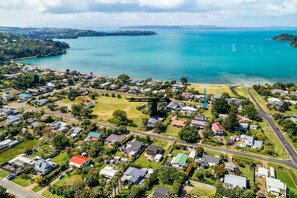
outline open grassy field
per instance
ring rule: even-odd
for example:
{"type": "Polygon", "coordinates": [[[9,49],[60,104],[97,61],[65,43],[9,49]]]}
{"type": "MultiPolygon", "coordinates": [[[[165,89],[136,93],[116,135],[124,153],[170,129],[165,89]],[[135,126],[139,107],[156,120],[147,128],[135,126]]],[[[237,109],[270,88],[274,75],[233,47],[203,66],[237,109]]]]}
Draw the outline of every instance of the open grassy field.
{"type": "Polygon", "coordinates": [[[153,138],[152,141],[153,141],[152,145],[159,146],[163,148],[163,149],[167,149],[166,148],[168,144],[168,142],[160,139],[153,138]]]}
{"type": "Polygon", "coordinates": [[[28,140],[26,141],[21,143],[12,148],[9,149],[1,153],[0,154],[0,164],[1,164],[10,160],[17,156],[17,155],[22,154],[23,154],[26,149],[32,149],[36,144],[37,146],[38,141],[36,140],[28,140]]]}
{"type": "Polygon", "coordinates": [[[69,158],[69,157],[66,151],[64,151],[62,152],[58,155],[52,159],[52,161],[60,165],[65,164],[66,162],[69,158]]]}
{"type": "Polygon", "coordinates": [[[194,195],[195,195],[201,198],[203,198],[214,197],[216,192],[216,188],[213,186],[208,185],[206,184],[195,182],[196,183],[192,183],[193,187],[193,189],[188,193],[194,195]]]}
{"type": "Polygon", "coordinates": [[[230,91],[230,85],[222,84],[192,84],[188,86],[189,89],[194,88],[194,89],[199,91],[200,94],[203,94],[204,92],[204,88],[208,89],[207,90],[207,94],[223,94],[224,92],[228,93],[231,97],[235,95],[230,91]]]}
{"type": "Polygon", "coordinates": [[[236,87],[235,90],[236,91],[238,95],[248,98],[249,97],[248,94],[246,87],[242,86],[238,86],[240,87],[236,87]]]}
{"type": "Polygon", "coordinates": [[[63,196],[59,196],[55,194],[50,193],[47,189],[43,194],[42,192],[42,196],[48,198],[60,198],[63,196]]]}
{"type": "Polygon", "coordinates": [[[143,114],[142,112],[137,110],[136,107],[146,103],[135,103],[129,102],[124,98],[109,97],[101,96],[96,101],[95,107],[93,109],[94,114],[98,116],[97,120],[104,122],[106,122],[112,117],[112,113],[116,110],[124,110],[127,114],[129,119],[133,120],[140,128],[141,126],[141,119],[149,116],[143,114]]]}
{"type": "Polygon", "coordinates": [[[37,185],[33,187],[32,191],[37,192],[38,192],[43,188],[38,185],[37,185]]]}

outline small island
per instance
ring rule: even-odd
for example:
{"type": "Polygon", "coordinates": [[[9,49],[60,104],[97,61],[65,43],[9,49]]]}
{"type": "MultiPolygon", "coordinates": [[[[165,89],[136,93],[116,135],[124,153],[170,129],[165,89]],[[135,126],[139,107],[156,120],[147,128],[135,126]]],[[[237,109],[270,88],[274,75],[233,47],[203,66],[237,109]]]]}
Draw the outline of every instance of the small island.
{"type": "Polygon", "coordinates": [[[290,44],[292,47],[296,47],[297,49],[297,36],[290,34],[282,33],[284,34],[280,34],[280,35],[273,38],[273,40],[279,41],[290,42],[292,43],[290,44]]]}

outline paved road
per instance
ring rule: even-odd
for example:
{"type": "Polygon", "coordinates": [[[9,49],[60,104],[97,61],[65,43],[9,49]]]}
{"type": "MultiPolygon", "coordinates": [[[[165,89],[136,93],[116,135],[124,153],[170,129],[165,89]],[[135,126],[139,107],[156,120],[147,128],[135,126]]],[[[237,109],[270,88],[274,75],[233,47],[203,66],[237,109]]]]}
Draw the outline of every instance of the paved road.
{"type": "Polygon", "coordinates": [[[20,186],[6,179],[4,179],[0,178],[0,185],[6,187],[9,192],[10,193],[14,194],[16,197],[23,198],[42,198],[42,196],[35,193],[34,192],[20,186]]]}
{"type": "Polygon", "coordinates": [[[251,93],[250,90],[250,88],[247,89],[249,95],[258,107],[260,116],[262,116],[268,123],[272,129],[276,136],[279,140],[287,152],[291,159],[292,166],[290,167],[293,167],[297,169],[297,154],[293,147],[292,146],[288,141],[282,132],[277,126],[269,114],[263,110],[262,106],[259,103],[251,93]]]}

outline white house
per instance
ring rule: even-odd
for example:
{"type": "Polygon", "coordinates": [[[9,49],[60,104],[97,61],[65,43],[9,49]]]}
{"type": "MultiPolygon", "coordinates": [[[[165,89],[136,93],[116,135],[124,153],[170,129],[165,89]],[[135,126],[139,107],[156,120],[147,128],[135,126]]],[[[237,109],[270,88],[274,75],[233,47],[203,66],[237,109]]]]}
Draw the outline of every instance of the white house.
{"type": "Polygon", "coordinates": [[[266,186],[267,192],[273,194],[277,196],[284,197],[286,197],[286,192],[287,188],[286,184],[277,179],[273,178],[271,178],[267,177],[266,180],[266,186]]]}

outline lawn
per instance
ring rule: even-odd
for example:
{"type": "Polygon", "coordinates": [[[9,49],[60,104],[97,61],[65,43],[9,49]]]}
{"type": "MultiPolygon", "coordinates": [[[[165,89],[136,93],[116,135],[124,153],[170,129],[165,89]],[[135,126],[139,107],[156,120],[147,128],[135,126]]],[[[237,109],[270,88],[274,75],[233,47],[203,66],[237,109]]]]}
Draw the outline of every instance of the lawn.
{"type": "Polygon", "coordinates": [[[37,146],[38,141],[36,140],[28,140],[26,141],[21,143],[12,148],[9,149],[5,151],[0,154],[0,164],[2,164],[12,159],[18,155],[21,154],[23,154],[26,149],[32,149],[36,144],[37,146]]]}
{"type": "Polygon", "coordinates": [[[196,182],[194,183],[195,182],[191,183],[193,185],[193,189],[188,193],[194,195],[195,195],[201,198],[214,197],[214,196],[216,192],[216,188],[213,186],[201,183],[196,182]]]}
{"type": "Polygon", "coordinates": [[[226,92],[227,93],[232,97],[234,96],[234,95],[230,89],[230,85],[222,84],[192,84],[188,86],[189,89],[194,88],[194,89],[199,91],[200,94],[203,94],[204,92],[204,88],[206,88],[207,95],[208,94],[222,94],[226,92]]]}
{"type": "Polygon", "coordinates": [[[4,178],[5,177],[9,174],[11,173],[5,170],[1,169],[0,170],[0,178],[4,178]]]}
{"type": "Polygon", "coordinates": [[[179,150],[175,149],[171,152],[171,153],[174,158],[178,153],[183,153],[189,155],[190,152],[188,150],[178,149],[179,150]]]}
{"type": "Polygon", "coordinates": [[[148,160],[146,156],[145,156],[143,152],[142,154],[134,163],[135,165],[139,165],[144,168],[153,168],[155,171],[161,164],[161,162],[157,163],[153,161],[148,160]]]}
{"type": "Polygon", "coordinates": [[[22,177],[18,176],[12,180],[13,182],[23,187],[25,187],[30,185],[34,182],[29,181],[31,180],[20,178],[22,177]]]}
{"type": "Polygon", "coordinates": [[[246,87],[240,86],[238,87],[236,87],[235,90],[237,94],[246,98],[250,97],[248,95],[248,93],[246,87]]]}
{"type": "Polygon", "coordinates": [[[63,196],[59,196],[55,194],[50,193],[47,189],[43,194],[42,192],[42,196],[48,198],[60,198],[63,196]]]}
{"type": "Polygon", "coordinates": [[[290,190],[295,192],[296,194],[297,192],[297,188],[289,175],[286,171],[279,169],[275,169],[276,173],[276,178],[280,180],[285,183],[286,183],[287,186],[290,190]]]}
{"type": "Polygon", "coordinates": [[[170,136],[177,137],[179,132],[180,132],[181,128],[175,127],[171,125],[170,124],[167,128],[166,134],[165,132],[164,135],[166,136],[170,136]]]}
{"type": "Polygon", "coordinates": [[[97,120],[103,122],[108,122],[108,118],[109,120],[112,116],[112,113],[116,110],[123,110],[127,113],[128,117],[128,119],[135,121],[133,122],[139,126],[137,127],[141,127],[142,122],[142,118],[148,118],[148,116],[143,114],[142,112],[137,110],[136,107],[147,103],[130,102],[124,98],[121,98],[100,96],[96,101],[95,107],[93,109],[93,113],[98,116],[97,120]]]}
{"type": "Polygon", "coordinates": [[[38,192],[43,188],[38,185],[37,185],[33,187],[32,191],[37,192],[38,192]]]}
{"type": "Polygon", "coordinates": [[[66,151],[64,151],[62,152],[58,155],[52,159],[52,161],[60,165],[65,164],[66,162],[69,158],[69,157],[66,151]]]}
{"type": "Polygon", "coordinates": [[[268,123],[264,120],[263,122],[259,122],[260,125],[266,137],[272,142],[274,148],[273,150],[278,154],[276,155],[280,158],[286,158],[287,156],[287,155],[283,147],[278,139],[275,135],[271,128],[269,127],[268,123]]]}
{"type": "Polygon", "coordinates": [[[157,139],[153,138],[152,141],[153,141],[152,145],[158,146],[164,148],[162,149],[166,149],[166,148],[168,144],[168,142],[160,139],[157,139]]]}

